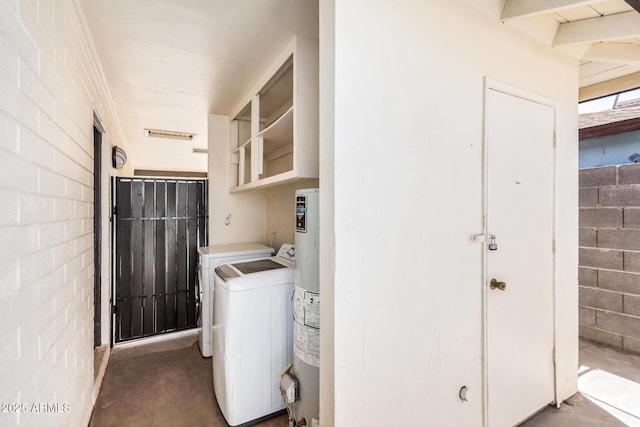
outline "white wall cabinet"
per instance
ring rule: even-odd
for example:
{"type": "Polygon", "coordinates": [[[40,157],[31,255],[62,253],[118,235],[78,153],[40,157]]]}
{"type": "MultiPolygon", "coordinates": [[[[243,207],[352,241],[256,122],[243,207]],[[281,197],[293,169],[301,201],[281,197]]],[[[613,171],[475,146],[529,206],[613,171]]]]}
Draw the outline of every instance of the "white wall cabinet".
{"type": "Polygon", "coordinates": [[[232,117],[230,134],[231,156],[230,192],[260,189],[285,183],[318,178],[318,142],[319,138],[318,113],[318,39],[301,36],[296,36],[245,98],[232,117]]]}

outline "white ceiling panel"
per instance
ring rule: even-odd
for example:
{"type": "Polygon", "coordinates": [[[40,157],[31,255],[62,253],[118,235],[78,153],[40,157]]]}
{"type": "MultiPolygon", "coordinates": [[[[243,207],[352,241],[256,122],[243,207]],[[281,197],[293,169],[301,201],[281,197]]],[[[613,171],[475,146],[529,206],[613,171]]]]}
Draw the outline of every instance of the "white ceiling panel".
{"type": "Polygon", "coordinates": [[[634,73],[640,71],[640,66],[611,64],[596,62],[586,62],[580,65],[580,87],[585,87],[634,73]]]}
{"type": "Polygon", "coordinates": [[[611,0],[607,1],[599,2],[590,6],[600,14],[605,15],[613,14],[625,12],[634,10],[633,8],[627,4],[624,0],[611,0]]]}
{"type": "Polygon", "coordinates": [[[634,11],[602,16],[569,22],[561,25],[554,40],[554,45],[595,43],[605,41],[625,39],[640,36],[640,14],[634,11]]]}
{"type": "Polygon", "coordinates": [[[559,15],[568,22],[572,21],[585,20],[583,19],[594,18],[602,15],[593,8],[589,6],[586,6],[573,9],[566,9],[555,13],[559,15]]]}
{"type": "Polygon", "coordinates": [[[601,62],[612,64],[629,65],[635,65],[640,66],[640,44],[630,43],[595,43],[590,46],[583,56],[585,60],[601,62]]]}

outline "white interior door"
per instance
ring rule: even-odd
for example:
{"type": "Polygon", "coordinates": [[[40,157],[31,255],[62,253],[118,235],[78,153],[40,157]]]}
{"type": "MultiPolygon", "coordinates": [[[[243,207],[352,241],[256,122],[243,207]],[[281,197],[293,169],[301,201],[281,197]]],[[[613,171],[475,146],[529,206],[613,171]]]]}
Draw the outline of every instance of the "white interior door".
{"type": "Polygon", "coordinates": [[[495,236],[496,250],[491,250],[491,241],[487,241],[486,313],[488,422],[490,426],[513,426],[554,400],[553,259],[554,123],[554,111],[552,107],[488,88],[486,95],[486,139],[487,233],[495,236]],[[499,282],[492,290],[491,279],[505,284],[503,291],[499,282]]]}

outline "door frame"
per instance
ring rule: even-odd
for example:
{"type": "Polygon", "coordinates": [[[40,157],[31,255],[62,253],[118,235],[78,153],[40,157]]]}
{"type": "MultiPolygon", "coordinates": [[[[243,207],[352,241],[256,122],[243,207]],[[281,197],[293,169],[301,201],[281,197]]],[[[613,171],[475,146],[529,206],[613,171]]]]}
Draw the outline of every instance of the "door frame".
{"type": "MultiPolygon", "coordinates": [[[[106,338],[110,335],[110,324],[108,314],[109,310],[110,266],[110,242],[109,235],[105,232],[109,206],[106,190],[108,189],[109,161],[108,155],[109,139],[104,123],[96,111],[93,111],[93,126],[100,135],[99,154],[94,156],[99,158],[99,175],[98,180],[93,183],[99,185],[100,196],[98,210],[94,205],[94,214],[98,219],[94,218],[94,228],[99,227],[100,238],[99,247],[94,249],[98,254],[100,261],[100,268],[94,264],[94,275],[100,278],[100,289],[95,289],[95,279],[94,283],[94,332],[99,325],[100,337],[100,344],[94,339],[94,346],[99,346],[109,342],[106,338]]],[[[94,141],[94,149],[97,148],[94,141]]],[[[96,161],[94,157],[94,168],[96,161]]]]}
{"type": "Polygon", "coordinates": [[[115,188],[117,176],[112,175],[109,179],[109,218],[110,226],[109,230],[110,234],[110,246],[109,250],[110,262],[109,299],[109,326],[110,346],[112,349],[116,341],[115,330],[114,326],[116,319],[115,307],[116,289],[116,255],[115,251],[116,237],[116,216],[116,199],[115,188]]]}
{"type": "Polygon", "coordinates": [[[489,142],[487,124],[488,115],[487,104],[487,93],[492,90],[550,107],[553,111],[553,144],[552,163],[553,167],[552,188],[552,260],[552,315],[553,335],[552,339],[553,347],[553,389],[555,405],[559,407],[561,402],[558,402],[558,383],[556,350],[557,346],[557,311],[556,298],[557,270],[556,255],[557,195],[557,134],[558,102],[549,98],[485,76],[483,92],[483,126],[482,159],[482,210],[483,214],[482,223],[483,242],[481,254],[482,260],[481,276],[482,302],[482,341],[483,345],[482,352],[482,370],[483,388],[482,393],[483,425],[488,426],[489,385],[488,379],[488,287],[487,246],[489,242],[489,233],[487,221],[489,204],[488,195],[489,188],[488,184],[488,146],[489,142]]]}
{"type": "Polygon", "coordinates": [[[94,164],[94,185],[93,198],[94,204],[93,211],[94,257],[94,348],[98,347],[102,345],[101,332],[102,319],[101,318],[101,297],[102,293],[101,286],[102,280],[101,276],[102,254],[102,190],[102,133],[98,126],[94,123],[93,128],[94,164]]]}

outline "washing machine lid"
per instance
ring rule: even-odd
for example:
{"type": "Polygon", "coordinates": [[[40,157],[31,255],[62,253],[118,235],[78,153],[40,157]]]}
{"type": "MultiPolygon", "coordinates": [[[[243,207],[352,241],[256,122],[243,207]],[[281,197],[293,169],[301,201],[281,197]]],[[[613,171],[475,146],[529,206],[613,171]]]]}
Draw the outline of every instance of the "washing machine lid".
{"type": "Polygon", "coordinates": [[[240,277],[240,274],[228,264],[224,264],[215,268],[215,273],[226,282],[228,280],[232,278],[239,277],[240,277]]]}
{"type": "Polygon", "coordinates": [[[295,278],[295,269],[293,263],[275,257],[238,263],[224,264],[215,268],[215,273],[214,280],[216,285],[227,291],[232,292],[276,286],[285,285],[293,285],[295,278]],[[242,273],[238,268],[238,264],[252,264],[243,269],[249,273],[242,273]]]}
{"type": "Polygon", "coordinates": [[[278,259],[274,257],[272,258],[266,258],[248,261],[237,262],[229,264],[223,264],[215,268],[215,274],[221,278],[225,282],[232,279],[269,271],[290,268],[294,265],[288,265],[287,261],[275,260],[278,259]]]}
{"type": "Polygon", "coordinates": [[[259,272],[264,271],[272,270],[282,268],[288,268],[286,266],[269,258],[270,259],[261,259],[250,261],[234,263],[234,267],[242,273],[245,274],[251,274],[259,272]]]}

